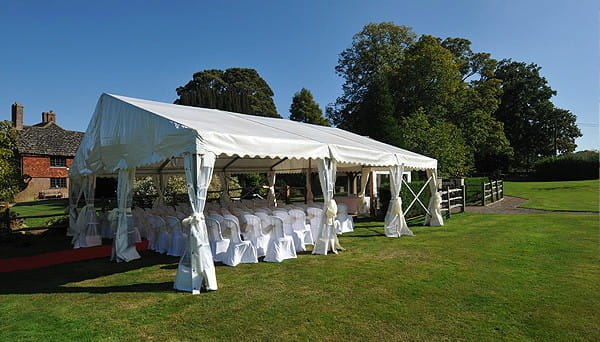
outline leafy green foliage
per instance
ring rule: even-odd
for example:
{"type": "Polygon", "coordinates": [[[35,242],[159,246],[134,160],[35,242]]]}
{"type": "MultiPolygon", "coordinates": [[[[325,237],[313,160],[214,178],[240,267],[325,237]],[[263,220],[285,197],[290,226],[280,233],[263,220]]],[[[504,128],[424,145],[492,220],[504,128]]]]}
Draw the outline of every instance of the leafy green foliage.
{"type": "Polygon", "coordinates": [[[460,176],[468,173],[470,167],[468,163],[469,152],[467,146],[464,141],[459,129],[452,123],[442,120],[438,120],[431,123],[427,115],[421,109],[414,114],[402,121],[401,127],[403,146],[410,150],[424,155],[435,156],[438,161],[439,174],[452,177],[460,176]]]}
{"type": "Polygon", "coordinates": [[[179,98],[175,102],[176,104],[199,107],[219,109],[241,113],[263,116],[281,118],[277,112],[273,100],[274,93],[265,80],[254,69],[242,68],[231,68],[224,71],[216,69],[202,71],[194,73],[192,80],[185,85],[176,89],[179,98]]]}
{"type": "Polygon", "coordinates": [[[323,117],[323,113],[320,107],[314,100],[312,93],[307,88],[302,88],[299,92],[295,93],[292,102],[290,109],[290,119],[294,121],[298,121],[306,123],[329,126],[329,122],[323,117]]]}
{"type": "Polygon", "coordinates": [[[504,134],[502,125],[492,115],[498,106],[501,92],[501,82],[492,75],[497,62],[486,53],[476,53],[471,50],[470,41],[460,38],[448,38],[444,40],[428,35],[417,38],[410,28],[389,23],[367,24],[360,33],[354,36],[351,47],[341,53],[336,70],[345,80],[342,96],[337,99],[335,104],[327,109],[327,115],[332,122],[342,128],[405,148],[411,149],[438,159],[442,175],[463,175],[476,167],[481,171],[492,170],[512,154],[512,150],[504,134]],[[422,128],[414,132],[405,132],[412,125],[422,128]],[[438,137],[431,133],[430,128],[443,135],[438,137]]]}
{"type": "Polygon", "coordinates": [[[19,165],[17,146],[17,133],[10,121],[2,121],[0,124],[0,201],[11,201],[14,199],[14,195],[20,191],[23,185],[23,179],[20,174],[19,165]]]}
{"type": "Polygon", "coordinates": [[[567,110],[555,108],[550,98],[557,93],[547,83],[546,79],[539,74],[540,67],[534,64],[528,64],[505,59],[499,63],[494,76],[502,81],[502,93],[500,105],[493,115],[500,121],[504,123],[504,131],[514,150],[513,166],[530,169],[534,161],[540,157],[556,155],[557,152],[572,152],[575,148],[575,138],[580,137],[581,133],[576,124],[576,116],[567,110]]]}

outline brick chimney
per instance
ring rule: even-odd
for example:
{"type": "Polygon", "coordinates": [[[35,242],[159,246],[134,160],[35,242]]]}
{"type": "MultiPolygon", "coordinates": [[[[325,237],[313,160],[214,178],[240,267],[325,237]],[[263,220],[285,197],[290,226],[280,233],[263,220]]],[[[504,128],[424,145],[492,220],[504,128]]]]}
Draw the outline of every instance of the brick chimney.
{"type": "Polygon", "coordinates": [[[17,102],[15,102],[11,107],[12,119],[12,123],[14,128],[18,130],[22,130],[23,128],[23,110],[23,106],[17,102]]]}
{"type": "Polygon", "coordinates": [[[48,112],[42,112],[42,122],[45,123],[53,122],[56,123],[56,115],[52,110],[48,112]]]}

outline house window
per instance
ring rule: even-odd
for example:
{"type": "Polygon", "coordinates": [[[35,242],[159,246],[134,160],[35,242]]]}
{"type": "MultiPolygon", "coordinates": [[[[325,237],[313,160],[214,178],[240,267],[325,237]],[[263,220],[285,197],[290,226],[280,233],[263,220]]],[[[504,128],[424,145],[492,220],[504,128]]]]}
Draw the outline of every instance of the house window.
{"type": "Polygon", "coordinates": [[[50,157],[50,166],[53,167],[65,167],[67,166],[66,161],[66,157],[65,157],[54,156],[50,157]]]}
{"type": "Polygon", "coordinates": [[[50,178],[50,187],[53,188],[65,188],[67,187],[67,183],[66,178],[50,178]]]}

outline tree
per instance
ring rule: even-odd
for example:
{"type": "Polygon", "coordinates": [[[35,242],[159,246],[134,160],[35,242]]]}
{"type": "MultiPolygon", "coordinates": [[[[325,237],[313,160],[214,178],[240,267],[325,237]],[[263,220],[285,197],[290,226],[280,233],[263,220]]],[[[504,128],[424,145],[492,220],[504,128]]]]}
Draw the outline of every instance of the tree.
{"type": "Polygon", "coordinates": [[[327,108],[327,115],[333,124],[345,129],[405,148],[417,148],[421,151],[435,151],[440,154],[433,145],[435,140],[427,130],[419,128],[420,139],[413,132],[408,140],[404,131],[419,121],[418,127],[428,127],[447,137],[445,130],[450,129],[453,135],[461,136],[456,144],[462,144],[460,157],[446,167],[448,172],[472,170],[476,166],[479,171],[490,172],[502,166],[501,161],[511,155],[512,150],[504,134],[502,123],[492,116],[498,107],[501,93],[501,82],[493,76],[497,62],[487,53],[471,51],[471,41],[461,38],[448,38],[444,40],[430,35],[423,35],[418,38],[408,27],[386,23],[366,25],[353,39],[351,47],[341,52],[336,72],[345,79],[342,96],[337,99],[334,105],[327,108]]]}
{"type": "Polygon", "coordinates": [[[0,201],[11,201],[14,199],[14,195],[20,191],[23,184],[19,169],[17,145],[17,134],[10,121],[2,121],[0,124],[0,201]]]}
{"type": "Polygon", "coordinates": [[[403,145],[412,151],[429,156],[438,160],[438,170],[440,175],[444,177],[454,177],[466,175],[470,170],[469,161],[469,152],[459,129],[451,123],[441,120],[435,120],[432,125],[427,116],[421,109],[412,115],[402,120],[401,127],[403,145]]]}
{"type": "Polygon", "coordinates": [[[397,82],[395,87],[398,101],[397,106],[398,116],[403,117],[409,116],[420,108],[430,115],[434,114],[442,117],[446,117],[447,109],[459,89],[463,84],[459,67],[455,62],[453,54],[448,50],[441,46],[439,38],[423,34],[406,52],[405,58],[400,64],[395,78],[397,82]]]}
{"type": "Polygon", "coordinates": [[[314,100],[311,92],[305,88],[301,88],[300,92],[295,93],[292,102],[290,109],[290,120],[320,125],[329,126],[329,122],[323,117],[323,113],[320,107],[314,100]]]}
{"type": "Polygon", "coordinates": [[[185,85],[176,89],[179,98],[174,102],[178,104],[199,107],[212,108],[254,115],[281,118],[277,112],[273,100],[274,93],[264,79],[254,69],[242,68],[231,68],[224,71],[216,69],[200,71],[193,74],[193,79],[185,85]]]}
{"type": "Polygon", "coordinates": [[[338,64],[335,68],[337,74],[344,78],[343,95],[337,100],[337,104],[344,105],[348,103],[359,102],[373,80],[381,75],[396,69],[403,59],[406,49],[413,44],[416,35],[409,26],[398,26],[389,22],[367,24],[358,34],[354,35],[351,46],[342,52],[338,60],[338,64]]]}
{"type": "Polygon", "coordinates": [[[576,116],[569,111],[555,108],[550,98],[557,94],[548,84],[546,79],[539,74],[541,68],[535,64],[528,64],[505,59],[500,62],[495,72],[495,77],[502,80],[502,93],[500,105],[494,114],[495,118],[504,123],[504,131],[515,151],[512,165],[518,167],[523,167],[529,170],[535,160],[541,157],[554,155],[558,152],[572,152],[576,147],[574,139],[582,135],[576,124],[576,116]]]}

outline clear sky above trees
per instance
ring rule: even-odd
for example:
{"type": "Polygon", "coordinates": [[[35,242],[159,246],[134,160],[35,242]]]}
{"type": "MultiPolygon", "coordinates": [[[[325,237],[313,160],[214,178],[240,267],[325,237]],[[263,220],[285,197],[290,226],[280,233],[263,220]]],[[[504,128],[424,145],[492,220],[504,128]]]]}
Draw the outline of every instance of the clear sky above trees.
{"type": "Polygon", "coordinates": [[[461,37],[471,40],[473,50],[489,52],[496,59],[510,58],[542,67],[540,72],[558,94],[552,99],[556,106],[577,114],[584,137],[577,139],[579,149],[598,148],[598,131],[597,2],[592,0],[570,1],[465,1],[457,2],[435,1],[410,2],[388,1],[293,2],[263,1],[233,3],[192,2],[107,1],[90,3],[77,1],[41,2],[0,2],[0,41],[3,51],[0,66],[0,120],[10,119],[10,104],[17,100],[25,105],[25,124],[40,122],[40,112],[52,109],[57,112],[59,124],[70,129],[85,130],[100,93],[108,92],[169,102],[177,98],[175,88],[188,82],[191,74],[200,70],[244,67],[256,69],[272,88],[277,111],[286,118],[293,94],[303,87],[310,89],[319,105],[324,108],[341,94],[343,81],[334,71],[339,53],[349,46],[353,35],[369,22],[391,21],[399,25],[411,26],[416,34],[429,34],[439,37],[461,37]]]}

